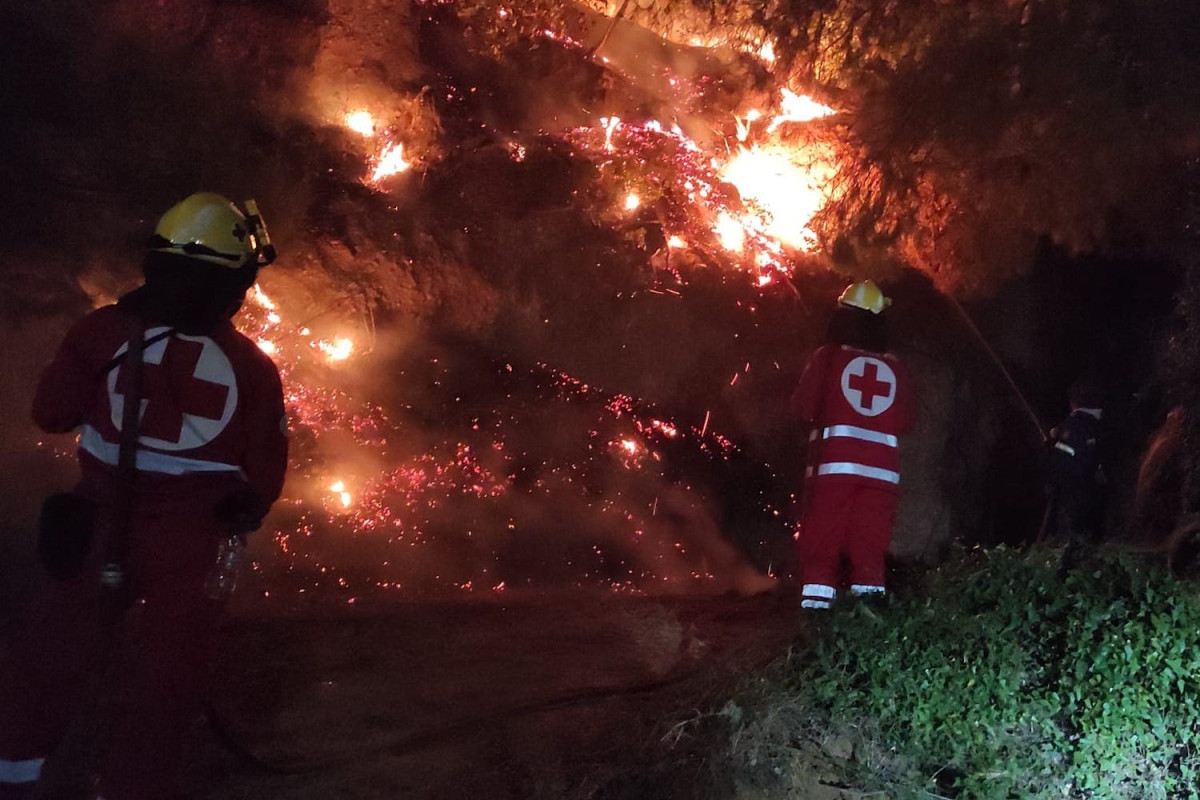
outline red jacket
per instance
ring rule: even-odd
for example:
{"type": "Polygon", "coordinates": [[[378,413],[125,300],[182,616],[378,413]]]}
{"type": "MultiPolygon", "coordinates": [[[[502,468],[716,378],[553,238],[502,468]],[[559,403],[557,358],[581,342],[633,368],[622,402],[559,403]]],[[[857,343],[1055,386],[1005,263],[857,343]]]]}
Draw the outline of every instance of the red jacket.
{"type": "MultiPolygon", "coordinates": [[[[138,496],[142,502],[207,504],[249,486],[262,512],[281,494],[287,462],[287,434],[281,382],[275,364],[251,341],[236,331],[230,321],[224,320],[205,337],[176,333],[146,346],[142,371],[142,411],[137,462],[139,472],[138,496]]],[[[114,366],[112,361],[125,351],[137,319],[119,306],[105,306],[86,316],[69,331],[51,363],[43,370],[34,399],[33,417],[46,432],[66,432],[80,427],[81,493],[101,503],[110,499],[116,482],[124,383],[129,379],[124,362],[114,366]]],[[[144,334],[148,341],[168,328],[150,325],[144,334]]]]}
{"type": "Polygon", "coordinates": [[[812,427],[809,439],[807,476],[894,488],[899,482],[898,435],[906,430],[910,423],[909,380],[900,360],[892,355],[875,353],[837,345],[824,345],[810,356],[792,399],[793,410],[812,427]]]}

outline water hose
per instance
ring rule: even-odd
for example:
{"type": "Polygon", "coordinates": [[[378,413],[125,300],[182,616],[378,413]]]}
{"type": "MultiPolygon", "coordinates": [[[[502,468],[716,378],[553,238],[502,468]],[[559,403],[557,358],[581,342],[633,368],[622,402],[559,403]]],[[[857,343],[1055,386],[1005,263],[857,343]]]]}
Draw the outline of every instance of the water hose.
{"type": "Polygon", "coordinates": [[[1000,358],[956,299],[947,294],[946,298],[1002,375],[1026,414],[1037,430],[1040,440],[1044,444],[1049,440],[1049,436],[1027,399],[1000,358]]]}

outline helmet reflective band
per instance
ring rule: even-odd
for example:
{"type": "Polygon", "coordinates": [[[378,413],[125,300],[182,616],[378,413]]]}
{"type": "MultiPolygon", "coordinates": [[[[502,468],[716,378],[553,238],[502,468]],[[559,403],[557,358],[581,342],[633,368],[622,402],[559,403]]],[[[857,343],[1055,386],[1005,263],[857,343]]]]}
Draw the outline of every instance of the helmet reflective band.
{"type": "Polygon", "coordinates": [[[191,195],[167,211],[159,221],[151,247],[162,252],[170,252],[232,268],[239,268],[256,253],[257,244],[255,237],[248,229],[245,216],[230,200],[218,194],[204,192],[191,195]]]}
{"type": "Polygon", "coordinates": [[[873,281],[865,280],[848,286],[838,299],[839,305],[856,308],[878,314],[891,304],[891,299],[886,297],[873,281]]]}

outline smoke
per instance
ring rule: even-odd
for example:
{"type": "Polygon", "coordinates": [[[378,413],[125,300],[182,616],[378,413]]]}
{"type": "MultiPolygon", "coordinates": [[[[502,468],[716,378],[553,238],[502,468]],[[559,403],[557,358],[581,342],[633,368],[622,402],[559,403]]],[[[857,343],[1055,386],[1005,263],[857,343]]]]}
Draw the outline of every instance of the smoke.
{"type": "MultiPolygon", "coordinates": [[[[721,513],[707,497],[712,487],[692,487],[690,482],[720,473],[720,458],[703,453],[704,441],[632,407],[630,399],[608,395],[544,367],[516,366],[461,340],[446,342],[429,330],[380,334],[374,349],[357,361],[329,367],[324,383],[339,385],[335,417],[308,408],[293,419],[293,470],[284,500],[267,522],[279,550],[259,552],[262,589],[278,596],[283,586],[356,602],[401,590],[414,594],[586,586],[661,592],[760,590],[768,585],[721,532],[721,513]],[[370,394],[370,403],[362,403],[347,390],[370,394]]],[[[290,376],[293,382],[314,381],[311,374],[290,376]]]]}

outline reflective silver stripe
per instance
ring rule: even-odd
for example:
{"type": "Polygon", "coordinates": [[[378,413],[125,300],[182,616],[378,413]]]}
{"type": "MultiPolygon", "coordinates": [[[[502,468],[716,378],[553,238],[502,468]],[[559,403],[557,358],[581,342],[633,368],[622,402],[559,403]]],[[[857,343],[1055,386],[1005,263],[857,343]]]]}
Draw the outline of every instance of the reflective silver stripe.
{"type": "Polygon", "coordinates": [[[825,600],[803,599],[801,603],[801,608],[824,609],[829,609],[833,606],[830,601],[825,600]]]}
{"type": "MultiPolygon", "coordinates": [[[[850,462],[830,462],[818,466],[814,473],[818,475],[853,475],[875,479],[894,484],[898,484],[900,478],[899,473],[894,471],[850,462]]],[[[811,477],[815,471],[810,466],[806,471],[806,476],[811,477]]]]}
{"type": "Polygon", "coordinates": [[[20,784],[36,782],[39,778],[44,762],[44,758],[37,758],[20,761],[12,761],[0,760],[0,783],[20,784]]]}
{"type": "Polygon", "coordinates": [[[1054,448],[1062,451],[1073,457],[1076,455],[1076,449],[1062,442],[1057,442],[1054,444],[1054,448]]]}
{"type": "Polygon", "coordinates": [[[818,431],[814,429],[810,434],[810,441],[814,441],[819,438],[826,439],[838,437],[851,438],[898,448],[898,440],[896,436],[852,425],[834,425],[818,431]]]}
{"type": "Polygon", "coordinates": [[[831,599],[835,597],[836,591],[834,587],[828,585],[816,584],[804,584],[802,587],[802,595],[804,596],[831,599]]]}
{"type": "Polygon", "coordinates": [[[872,594],[884,594],[886,591],[885,587],[880,585],[865,585],[855,584],[850,587],[852,595],[857,596],[872,594]]]}
{"type": "MultiPolygon", "coordinates": [[[[194,459],[139,449],[135,466],[142,471],[176,475],[204,472],[236,472],[244,476],[240,467],[227,463],[194,459]]],[[[90,426],[84,426],[81,432],[79,443],[79,447],[106,464],[117,465],[119,460],[119,445],[104,441],[100,433],[90,426]]]]}

